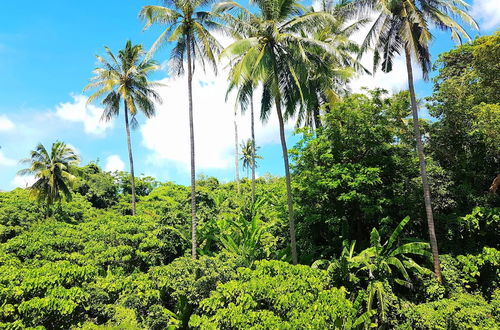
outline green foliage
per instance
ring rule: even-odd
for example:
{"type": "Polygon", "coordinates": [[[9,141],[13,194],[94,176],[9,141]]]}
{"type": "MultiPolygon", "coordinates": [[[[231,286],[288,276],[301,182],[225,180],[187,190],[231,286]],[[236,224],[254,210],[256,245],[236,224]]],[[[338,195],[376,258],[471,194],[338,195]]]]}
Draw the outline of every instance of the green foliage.
{"type": "Polygon", "coordinates": [[[28,191],[19,188],[9,192],[0,192],[0,243],[5,242],[6,240],[15,236],[24,230],[29,227],[29,225],[38,221],[44,217],[44,212],[38,204],[30,200],[28,191]]]}
{"type": "Polygon", "coordinates": [[[430,151],[432,155],[449,174],[454,184],[451,189],[458,210],[467,214],[475,206],[492,204],[498,206],[498,196],[488,196],[485,192],[500,169],[500,152],[498,140],[498,124],[499,119],[498,102],[498,79],[492,78],[500,76],[500,68],[498,64],[500,32],[496,32],[494,35],[482,37],[440,55],[435,65],[439,72],[435,79],[434,92],[430,99],[431,103],[428,107],[431,114],[439,119],[431,125],[430,151]]]}
{"type": "Polygon", "coordinates": [[[79,177],[75,186],[75,191],[84,196],[90,203],[91,201],[93,207],[98,208],[109,208],[117,202],[118,198],[118,187],[115,182],[115,178],[109,173],[103,172],[97,164],[91,163],[79,169],[79,177]]]}
{"type": "Polygon", "coordinates": [[[414,306],[402,311],[406,314],[407,322],[400,328],[415,329],[468,329],[472,328],[489,329],[497,328],[498,324],[492,315],[493,311],[493,306],[487,303],[484,298],[478,295],[464,294],[455,294],[448,299],[444,299],[414,306]]]}
{"type": "Polygon", "coordinates": [[[357,311],[353,309],[353,305],[346,297],[346,290],[328,287],[327,272],[300,265],[296,266],[277,261],[257,261],[254,269],[240,268],[235,279],[224,284],[218,286],[208,299],[202,301],[200,306],[203,313],[195,315],[191,318],[190,326],[205,329],[228,328],[247,328],[252,327],[269,329],[323,328],[341,327],[349,323],[357,311]]]}
{"type": "Polygon", "coordinates": [[[384,235],[397,225],[396,220],[412,214],[413,222],[423,221],[420,213],[415,213],[415,209],[421,209],[421,195],[418,166],[411,143],[411,126],[405,118],[409,115],[408,93],[402,93],[390,98],[385,97],[383,91],[377,90],[367,95],[354,94],[331,106],[329,113],[324,117],[324,127],[315,134],[306,133],[294,152],[295,192],[297,203],[299,241],[304,252],[312,254],[314,259],[330,257],[341,248],[344,239],[355,240],[363,247],[368,245],[370,228],[379,227],[384,235]]]}

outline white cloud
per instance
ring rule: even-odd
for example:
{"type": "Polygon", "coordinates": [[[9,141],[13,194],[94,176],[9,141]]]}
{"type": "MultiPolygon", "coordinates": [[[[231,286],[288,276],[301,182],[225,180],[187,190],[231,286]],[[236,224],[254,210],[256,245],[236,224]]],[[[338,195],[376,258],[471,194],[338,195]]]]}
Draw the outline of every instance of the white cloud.
{"type": "Polygon", "coordinates": [[[479,21],[480,28],[486,30],[491,30],[496,29],[500,27],[500,0],[474,0],[472,6],[471,14],[475,19],[479,21]]]}
{"type": "Polygon", "coordinates": [[[118,171],[122,171],[125,169],[125,165],[123,161],[121,159],[119,155],[110,155],[112,156],[108,156],[106,160],[105,171],[111,172],[118,171]]]}
{"type": "Polygon", "coordinates": [[[25,188],[29,187],[34,184],[36,180],[34,176],[32,175],[26,175],[24,176],[16,175],[12,181],[11,180],[11,185],[15,187],[25,188]]]}
{"type": "MultiPolygon", "coordinates": [[[[198,169],[225,169],[233,165],[234,159],[234,95],[231,95],[226,104],[225,97],[227,86],[227,72],[221,72],[216,76],[208,71],[198,70],[193,78],[193,95],[196,165],[198,169]]],[[[153,151],[150,161],[158,164],[169,160],[182,169],[188,171],[190,162],[189,125],[188,116],[187,77],[167,78],[161,82],[167,86],[161,87],[158,91],[164,100],[163,104],[157,106],[157,116],[148,120],[141,126],[142,144],[153,151]]],[[[257,90],[254,100],[255,106],[255,125],[257,145],[273,143],[279,143],[278,122],[274,111],[266,124],[261,123],[259,117],[259,104],[258,99],[259,91],[257,90]]],[[[238,128],[239,142],[250,137],[250,109],[242,116],[238,116],[238,128]]],[[[287,125],[287,129],[292,129],[294,124],[291,120],[287,125]]]]}
{"type": "Polygon", "coordinates": [[[0,166],[13,166],[17,164],[16,160],[8,158],[8,157],[4,155],[2,151],[0,151],[0,166]]]}
{"type": "Polygon", "coordinates": [[[73,99],[73,102],[61,103],[56,107],[56,115],[61,119],[70,121],[83,123],[85,132],[92,135],[103,136],[107,129],[113,127],[113,120],[108,122],[101,121],[101,117],[103,109],[91,104],[87,105],[87,97],[83,95],[72,95],[73,99]]]}
{"type": "Polygon", "coordinates": [[[13,130],[15,126],[13,122],[6,116],[4,115],[0,115],[0,132],[13,130]]]}

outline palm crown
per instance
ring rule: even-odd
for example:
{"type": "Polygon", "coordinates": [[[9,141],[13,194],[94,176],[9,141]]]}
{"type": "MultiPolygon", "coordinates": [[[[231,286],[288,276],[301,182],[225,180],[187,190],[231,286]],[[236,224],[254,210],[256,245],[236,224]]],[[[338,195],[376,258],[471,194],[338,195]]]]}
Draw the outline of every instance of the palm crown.
{"type": "Polygon", "coordinates": [[[71,184],[76,177],[71,173],[72,167],[79,163],[79,157],[72,148],[68,147],[65,143],[57,141],[52,146],[50,154],[42,144],[38,144],[35,150],[31,151],[30,157],[20,161],[24,164],[29,164],[28,168],[19,171],[19,175],[26,175],[31,174],[35,176],[36,182],[31,186],[30,190],[39,202],[45,201],[48,206],[56,202],[60,202],[64,196],[68,201],[72,199],[70,188],[71,184]]]}
{"type": "Polygon", "coordinates": [[[454,40],[461,42],[463,37],[470,39],[469,35],[462,25],[453,18],[458,18],[473,28],[478,29],[478,25],[470,15],[463,8],[467,9],[469,5],[461,0],[400,0],[394,1],[372,0],[353,0],[352,5],[357,6],[364,13],[376,10],[378,14],[362,45],[363,52],[373,44],[374,52],[374,69],[380,64],[383,71],[387,72],[391,71],[394,57],[406,48],[417,60],[422,69],[424,78],[427,79],[431,66],[429,48],[429,44],[433,37],[430,29],[431,25],[443,30],[450,31],[454,40]]]}
{"type": "Polygon", "coordinates": [[[174,75],[181,75],[184,73],[184,64],[186,55],[189,49],[193,62],[198,61],[204,69],[207,62],[216,70],[217,57],[221,47],[219,43],[209,30],[220,28],[220,26],[215,15],[209,11],[202,9],[212,3],[212,0],[164,0],[165,6],[145,6],[140,13],[140,17],[146,20],[146,29],[155,24],[165,25],[166,29],[161,34],[151,48],[150,53],[154,52],[160,47],[170,42],[174,42],[175,44],[171,52],[171,70],[174,75]]]}
{"type": "Polygon", "coordinates": [[[119,51],[118,56],[115,56],[108,47],[104,47],[109,58],[108,60],[100,56],[96,56],[100,66],[93,71],[95,75],[91,80],[92,82],[85,87],[85,90],[93,89],[97,89],[88,99],[89,103],[104,96],[102,103],[105,107],[104,111],[102,115],[102,120],[108,121],[113,117],[118,115],[121,101],[124,102],[127,111],[131,114],[133,126],[137,123],[135,117],[140,110],[147,118],[154,116],[155,112],[155,106],[154,101],[161,103],[161,98],[154,88],[160,85],[158,83],[149,81],[149,74],[153,71],[159,68],[156,62],[148,58],[144,58],[145,54],[141,45],[134,45],[129,41],[127,41],[125,48],[119,51]]]}

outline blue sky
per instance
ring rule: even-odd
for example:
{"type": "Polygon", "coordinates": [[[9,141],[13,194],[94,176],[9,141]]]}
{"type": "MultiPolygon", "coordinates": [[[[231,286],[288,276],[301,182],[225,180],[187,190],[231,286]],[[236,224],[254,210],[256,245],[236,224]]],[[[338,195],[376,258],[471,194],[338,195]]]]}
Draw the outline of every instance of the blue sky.
{"type": "MultiPolygon", "coordinates": [[[[39,141],[48,146],[57,139],[73,145],[80,154],[83,164],[97,159],[103,168],[128,170],[126,142],[122,116],[107,124],[99,122],[100,110],[98,104],[86,108],[83,88],[88,82],[95,64],[95,54],[102,54],[105,44],[116,52],[129,39],[148,48],[160,32],[159,28],[142,31],[143,23],[136,17],[142,6],[157,3],[153,0],[105,0],[70,1],[64,0],[39,1],[29,0],[23,2],[3,1],[0,10],[0,190],[7,190],[26,184],[26,180],[15,176],[20,167],[17,161],[26,157],[39,141]]],[[[188,150],[188,136],[185,79],[171,79],[164,70],[155,74],[154,78],[163,81],[167,86],[160,89],[164,102],[158,109],[158,116],[152,120],[139,119],[141,126],[132,133],[136,172],[154,176],[163,181],[167,180],[185,184],[189,183],[188,150]]],[[[198,70],[194,94],[197,139],[198,173],[215,176],[224,181],[234,178],[232,102],[224,103],[226,79],[224,75],[203,74],[198,70]]],[[[258,124],[257,143],[263,156],[258,173],[282,174],[282,160],[276,121],[273,117],[267,125],[258,124]]],[[[500,0],[473,0],[473,13],[482,28],[481,34],[488,34],[500,26],[500,0]]],[[[389,75],[379,74],[375,77],[362,77],[353,83],[353,90],[363,86],[382,86],[390,90],[402,89],[406,85],[404,66],[396,65],[395,72],[389,75]]],[[[448,35],[436,31],[432,49],[433,58],[454,46],[448,35]]],[[[249,136],[248,116],[239,118],[240,140],[249,136]]],[[[418,80],[416,86],[420,97],[431,93],[431,84],[418,80]]],[[[158,52],[156,59],[163,64],[167,58],[168,50],[158,52]]],[[[288,124],[290,148],[298,138],[291,136],[293,123],[288,124]]]]}

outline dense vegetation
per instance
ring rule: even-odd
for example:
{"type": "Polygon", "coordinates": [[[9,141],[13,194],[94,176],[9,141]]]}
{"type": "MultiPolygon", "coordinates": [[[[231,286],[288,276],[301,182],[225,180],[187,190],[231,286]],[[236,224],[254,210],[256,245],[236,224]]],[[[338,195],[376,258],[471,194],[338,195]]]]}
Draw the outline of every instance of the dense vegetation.
{"type": "MultiPolygon", "coordinates": [[[[39,144],[24,162],[28,167],[20,173],[33,173],[37,180],[33,187],[0,193],[0,329],[128,329],[223,328],[293,329],[362,328],[441,329],[498,328],[500,324],[500,198],[498,188],[500,161],[500,123],[499,84],[500,32],[476,40],[440,55],[435,65],[434,92],[424,102],[434,120],[419,119],[411,75],[411,55],[416,55],[425,75],[430,69],[428,25],[410,21],[425,18],[458,37],[462,28],[435,11],[448,7],[429,1],[424,17],[407,2],[363,1],[342,1],[337,7],[325,2],[322,12],[304,8],[293,1],[258,0],[253,13],[234,2],[217,3],[213,12],[204,11],[209,2],[201,1],[167,1],[170,7],[148,6],[140,13],[147,25],[164,24],[168,26],[149,53],[130,43],[116,56],[107,48],[107,59],[98,57],[100,65],[89,88],[98,88],[89,101],[102,97],[105,120],[118,115],[123,105],[131,172],[104,172],[97,162],[80,166],[78,155],[63,142],[55,142],[50,150],[39,144]],[[220,54],[231,61],[229,91],[237,90],[240,108],[251,107],[253,121],[253,93],[258,84],[263,88],[260,110],[262,120],[275,111],[279,118],[286,177],[255,177],[256,148],[254,136],[244,142],[241,160],[249,178],[223,184],[213,177],[195,176],[194,129],[191,125],[191,187],[134,175],[130,131],[139,112],[153,117],[155,102],[161,101],[147,75],[157,67],[151,56],[162,43],[175,42],[172,55],[174,73],[182,74],[187,63],[189,99],[193,100],[191,81],[194,59],[215,65],[221,47],[209,32],[219,27],[237,40],[220,54]],[[355,57],[373,41],[382,70],[390,72],[394,55],[405,52],[409,71],[410,90],[391,95],[379,88],[360,94],[349,93],[346,85],[353,73],[365,70],[355,57]],[[346,28],[345,24],[367,7],[380,10],[380,24],[363,45],[357,46],[347,38],[363,24],[363,18],[346,28]],[[297,117],[299,141],[291,150],[286,145],[283,120],[297,117]],[[410,35],[404,27],[410,22],[410,35]]],[[[466,12],[454,12],[467,22],[466,12]]],[[[190,101],[189,112],[192,123],[193,105],[190,101]]]]}

